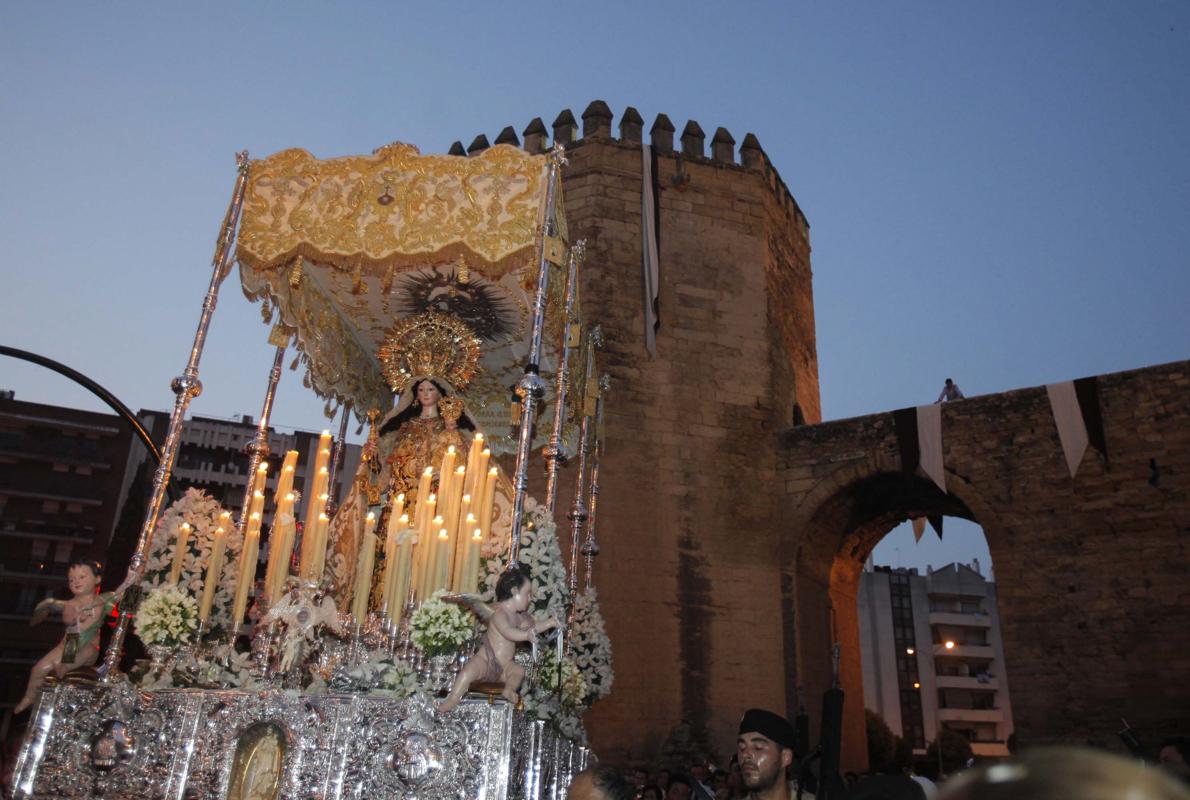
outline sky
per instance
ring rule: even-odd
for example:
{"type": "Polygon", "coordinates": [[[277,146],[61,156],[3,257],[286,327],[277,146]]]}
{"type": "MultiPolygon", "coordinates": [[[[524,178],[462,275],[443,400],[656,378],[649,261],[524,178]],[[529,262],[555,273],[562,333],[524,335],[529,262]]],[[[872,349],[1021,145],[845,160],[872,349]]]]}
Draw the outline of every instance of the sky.
{"type": "MultiPolygon", "coordinates": [[[[134,409],[170,407],[169,381],[185,364],[209,274],[209,261],[234,178],[233,152],[245,148],[257,157],[298,145],[321,157],[366,153],[394,139],[431,152],[530,122],[603,98],[617,115],[634,105],[649,124],[662,111],[674,121],[756,135],[810,220],[823,417],[836,419],[930,402],[948,375],[970,396],[1184,359],[1190,356],[1190,268],[1190,4],[1186,0],[902,3],[684,2],[507,4],[487,3],[4,3],[0,16],[0,343],[44,354],[89,374],[134,409]]],[[[257,415],[272,354],[259,315],[230,280],[224,286],[201,368],[204,390],[191,412],[209,416],[257,415]]],[[[943,543],[930,532],[919,546],[900,528],[880,543],[877,561],[921,568],[988,555],[977,527],[951,520],[943,543]]],[[[102,409],[90,395],[45,370],[0,358],[0,384],[22,399],[102,409]]],[[[326,428],[320,403],[287,371],[272,418],[279,428],[326,428]]]]}

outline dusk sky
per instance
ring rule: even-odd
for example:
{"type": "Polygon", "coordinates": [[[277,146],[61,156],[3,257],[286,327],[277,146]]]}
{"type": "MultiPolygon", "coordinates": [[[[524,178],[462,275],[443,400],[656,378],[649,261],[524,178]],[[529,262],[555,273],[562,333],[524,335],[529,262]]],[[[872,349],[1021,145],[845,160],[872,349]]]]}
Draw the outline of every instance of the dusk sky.
{"type": "MultiPolygon", "coordinates": [[[[650,123],[662,111],[681,129],[686,120],[757,136],[810,220],[823,416],[834,419],[932,402],[947,375],[973,396],[1190,357],[1190,2],[1156,2],[714,3],[686,2],[509,4],[319,3],[5,3],[0,11],[0,343],[42,353],[92,376],[134,409],[170,407],[169,381],[184,366],[207,281],[212,247],[234,179],[233,153],[246,147],[257,158],[296,145],[322,157],[365,153],[397,139],[431,152],[541,116],[548,125],[564,107],[579,115],[592,99],[605,99],[617,116],[630,104],[650,123]]],[[[234,276],[224,286],[200,372],[206,389],[191,411],[206,416],[258,415],[271,353],[259,312],[244,300],[234,276]]],[[[988,555],[976,528],[949,520],[944,544],[898,531],[878,547],[877,561],[921,567],[988,555]]],[[[103,409],[91,396],[48,371],[0,358],[0,385],[25,400],[103,409]]],[[[287,371],[272,419],[278,427],[322,429],[322,404],[287,371]]]]}

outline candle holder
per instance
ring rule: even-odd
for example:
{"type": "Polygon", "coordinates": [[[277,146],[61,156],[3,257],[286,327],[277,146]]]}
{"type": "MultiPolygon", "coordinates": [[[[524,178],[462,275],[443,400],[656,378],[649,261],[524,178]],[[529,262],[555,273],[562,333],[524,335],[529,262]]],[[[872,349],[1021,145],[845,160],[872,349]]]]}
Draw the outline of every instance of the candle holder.
{"type": "Polygon", "coordinates": [[[364,643],[364,625],[356,623],[351,626],[351,633],[348,648],[347,657],[347,661],[350,666],[356,666],[364,661],[367,649],[364,643]]]}
{"type": "Polygon", "coordinates": [[[267,625],[259,624],[255,626],[252,639],[252,659],[254,663],[254,676],[261,679],[268,679],[273,673],[270,669],[275,639],[278,633],[277,624],[273,622],[267,625]]]}
{"type": "Polygon", "coordinates": [[[230,668],[232,658],[236,651],[236,643],[243,631],[241,623],[237,623],[232,626],[227,638],[226,648],[221,654],[218,660],[221,666],[225,668],[230,668]]]}

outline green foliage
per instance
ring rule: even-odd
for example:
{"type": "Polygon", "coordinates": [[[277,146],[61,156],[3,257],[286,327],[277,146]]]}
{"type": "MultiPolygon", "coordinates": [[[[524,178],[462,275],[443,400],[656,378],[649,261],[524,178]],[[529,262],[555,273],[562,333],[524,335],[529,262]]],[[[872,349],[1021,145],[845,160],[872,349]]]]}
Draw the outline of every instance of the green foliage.
{"type": "MultiPolygon", "coordinates": [[[[944,727],[940,737],[942,745],[942,772],[949,774],[963,768],[968,760],[973,757],[973,752],[969,741],[964,737],[944,727]]],[[[927,751],[927,759],[934,764],[938,763],[937,739],[929,744],[927,751]]]]}
{"type": "Polygon", "coordinates": [[[865,722],[866,726],[869,769],[881,771],[895,762],[897,753],[899,739],[893,732],[881,715],[869,709],[865,709],[865,722]]]}

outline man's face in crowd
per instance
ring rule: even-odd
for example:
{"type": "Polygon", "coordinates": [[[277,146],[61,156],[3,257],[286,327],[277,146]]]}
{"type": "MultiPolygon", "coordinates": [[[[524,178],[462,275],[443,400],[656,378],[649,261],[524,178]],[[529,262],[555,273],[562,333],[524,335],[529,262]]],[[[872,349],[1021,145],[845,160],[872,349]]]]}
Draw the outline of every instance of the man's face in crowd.
{"type": "Polygon", "coordinates": [[[784,779],[785,768],[792,762],[792,751],[781,747],[776,743],[759,733],[748,732],[740,735],[737,741],[737,755],[745,787],[753,792],[766,791],[784,779]]]}
{"type": "Polygon", "coordinates": [[[690,800],[692,791],[690,786],[682,782],[675,782],[670,785],[666,795],[666,800],[690,800]]]}

